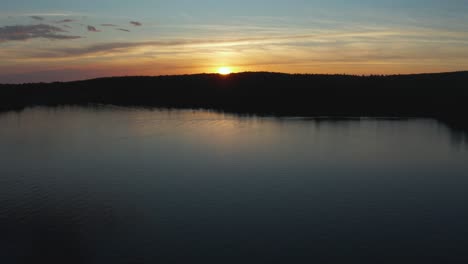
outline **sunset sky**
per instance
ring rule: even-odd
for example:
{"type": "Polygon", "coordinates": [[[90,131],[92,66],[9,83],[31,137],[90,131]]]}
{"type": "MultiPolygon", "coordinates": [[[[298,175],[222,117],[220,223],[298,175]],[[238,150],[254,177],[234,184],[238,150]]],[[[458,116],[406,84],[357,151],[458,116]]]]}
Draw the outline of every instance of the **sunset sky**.
{"type": "Polygon", "coordinates": [[[214,0],[173,0],[169,1],[149,0],[83,0],[77,1],[55,0],[18,0],[14,1],[2,1],[0,11],[0,83],[73,80],[107,76],[184,74],[210,72],[217,72],[220,67],[230,67],[234,72],[249,71],[269,71],[295,73],[325,73],[380,74],[432,72],[468,70],[468,0],[290,0],[286,1],[270,0],[238,0],[234,1],[214,0]]]}

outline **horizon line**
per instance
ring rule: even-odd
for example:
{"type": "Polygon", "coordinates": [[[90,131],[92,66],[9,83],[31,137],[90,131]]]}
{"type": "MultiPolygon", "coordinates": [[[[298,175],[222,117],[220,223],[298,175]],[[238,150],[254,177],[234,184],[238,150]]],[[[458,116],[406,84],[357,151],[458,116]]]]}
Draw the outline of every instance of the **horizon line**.
{"type": "Polygon", "coordinates": [[[449,74],[464,73],[468,73],[468,70],[457,70],[459,71],[436,72],[428,72],[396,74],[360,74],[338,73],[292,73],[268,71],[249,71],[233,72],[229,74],[225,75],[215,72],[210,72],[179,74],[172,74],[150,75],[125,75],[107,76],[92,78],[79,79],[67,81],[48,81],[36,82],[8,83],[4,83],[0,82],[0,85],[13,85],[36,84],[44,84],[65,83],[82,82],[105,79],[130,78],[148,78],[169,77],[186,76],[209,75],[213,75],[222,77],[227,78],[233,75],[247,74],[258,73],[279,74],[284,75],[294,75],[327,76],[339,76],[362,77],[381,77],[404,76],[427,75],[449,74]]]}

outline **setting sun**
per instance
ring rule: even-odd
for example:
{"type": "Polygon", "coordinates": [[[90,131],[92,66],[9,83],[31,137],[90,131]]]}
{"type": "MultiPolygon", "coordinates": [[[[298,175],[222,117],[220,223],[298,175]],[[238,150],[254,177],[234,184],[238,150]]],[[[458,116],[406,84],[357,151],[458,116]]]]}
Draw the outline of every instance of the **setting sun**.
{"type": "Polygon", "coordinates": [[[221,67],[218,69],[218,73],[222,75],[228,75],[232,73],[232,72],[231,68],[227,67],[221,67]]]}

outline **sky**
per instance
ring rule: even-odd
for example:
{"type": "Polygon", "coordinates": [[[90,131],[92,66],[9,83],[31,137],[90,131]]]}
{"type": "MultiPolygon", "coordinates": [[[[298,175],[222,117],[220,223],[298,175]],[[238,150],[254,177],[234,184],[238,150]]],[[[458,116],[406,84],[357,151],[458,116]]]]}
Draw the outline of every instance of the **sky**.
{"type": "Polygon", "coordinates": [[[82,0],[78,1],[58,0],[0,0],[0,83],[46,82],[75,80],[111,76],[188,74],[217,72],[220,67],[229,67],[233,72],[254,71],[266,71],[294,73],[397,74],[468,70],[468,0],[268,0],[238,0],[234,1],[216,0],[172,0],[168,1],[152,0],[82,0]]]}

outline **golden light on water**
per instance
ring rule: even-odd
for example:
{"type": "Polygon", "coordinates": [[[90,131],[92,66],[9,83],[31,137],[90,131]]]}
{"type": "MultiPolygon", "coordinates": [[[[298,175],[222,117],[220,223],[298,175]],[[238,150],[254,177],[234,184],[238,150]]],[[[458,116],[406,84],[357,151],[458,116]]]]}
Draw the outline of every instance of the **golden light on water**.
{"type": "Polygon", "coordinates": [[[222,75],[228,75],[232,73],[232,69],[228,67],[222,67],[218,68],[218,73],[222,75]]]}

